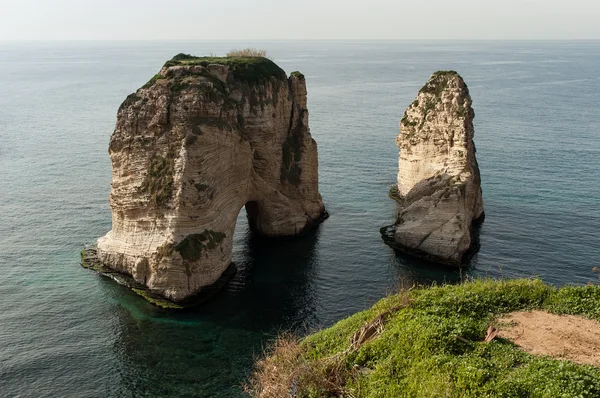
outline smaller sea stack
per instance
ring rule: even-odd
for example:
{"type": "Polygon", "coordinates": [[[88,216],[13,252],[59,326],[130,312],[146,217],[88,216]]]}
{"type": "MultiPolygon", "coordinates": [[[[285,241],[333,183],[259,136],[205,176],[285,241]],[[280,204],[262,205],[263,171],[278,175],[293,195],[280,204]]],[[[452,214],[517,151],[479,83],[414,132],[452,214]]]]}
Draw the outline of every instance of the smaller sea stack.
{"type": "Polygon", "coordinates": [[[392,189],[392,195],[402,206],[396,224],[382,229],[382,234],[386,243],[396,249],[434,262],[455,266],[464,264],[477,245],[473,230],[474,226],[483,221],[484,215],[480,174],[475,154],[472,101],[467,86],[459,74],[453,71],[440,71],[434,73],[404,114],[400,123],[400,133],[395,140],[400,150],[397,189],[392,189]]]}

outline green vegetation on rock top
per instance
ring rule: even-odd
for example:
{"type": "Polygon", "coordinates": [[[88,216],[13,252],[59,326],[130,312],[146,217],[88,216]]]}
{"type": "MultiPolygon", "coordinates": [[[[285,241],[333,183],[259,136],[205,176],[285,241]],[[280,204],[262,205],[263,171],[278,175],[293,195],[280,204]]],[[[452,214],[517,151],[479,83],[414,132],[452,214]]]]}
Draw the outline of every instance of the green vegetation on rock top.
{"type": "Polygon", "coordinates": [[[452,70],[441,70],[433,73],[434,76],[457,76],[458,74],[456,71],[452,70]]]}
{"type": "Polygon", "coordinates": [[[198,57],[187,54],[180,53],[164,64],[164,67],[168,67],[182,65],[199,65],[206,66],[213,64],[225,65],[229,67],[234,74],[235,78],[250,83],[257,83],[263,80],[267,80],[272,77],[281,78],[285,78],[285,71],[268,58],[262,57],[198,57]]]}
{"type": "Polygon", "coordinates": [[[259,361],[248,389],[255,396],[266,390],[276,394],[294,389],[296,397],[328,397],[339,396],[386,397],[600,397],[600,369],[563,360],[528,354],[509,341],[499,338],[489,343],[483,342],[488,327],[499,315],[515,311],[538,309],[558,314],[572,314],[600,320],[600,286],[554,288],[536,280],[502,281],[480,280],[462,284],[404,290],[380,301],[371,308],[341,321],[332,327],[312,335],[299,342],[293,339],[280,338],[266,359],[259,361]],[[374,338],[362,340],[359,344],[353,344],[364,330],[374,333],[374,338]]]}
{"type": "Polygon", "coordinates": [[[299,79],[304,81],[305,77],[302,73],[298,71],[293,71],[295,72],[291,72],[290,77],[294,77],[299,79]]]}
{"type": "Polygon", "coordinates": [[[439,98],[444,90],[448,85],[449,79],[452,77],[457,77],[462,80],[461,76],[455,71],[452,70],[448,71],[439,71],[435,72],[427,83],[423,87],[418,93],[426,93],[431,94],[438,98],[439,98]]]}
{"type": "Polygon", "coordinates": [[[157,80],[165,79],[166,77],[160,74],[155,74],[149,81],[142,86],[142,88],[148,88],[152,86],[157,80]]]}

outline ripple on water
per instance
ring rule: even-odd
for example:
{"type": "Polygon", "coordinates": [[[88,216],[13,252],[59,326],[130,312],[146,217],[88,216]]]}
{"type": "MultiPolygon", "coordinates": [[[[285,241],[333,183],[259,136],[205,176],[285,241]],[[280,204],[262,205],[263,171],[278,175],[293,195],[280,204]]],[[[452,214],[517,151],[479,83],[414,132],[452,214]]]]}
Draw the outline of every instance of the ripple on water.
{"type": "Polygon", "coordinates": [[[156,309],[132,292],[78,266],[79,249],[110,229],[108,198],[111,174],[107,148],[120,102],[155,73],[165,60],[180,52],[201,54],[225,52],[236,43],[119,43],[7,44],[0,65],[0,204],[0,395],[48,397],[198,396],[225,397],[241,395],[239,385],[269,338],[280,330],[293,329],[301,333],[331,324],[342,317],[365,308],[401,284],[458,281],[462,273],[396,255],[380,241],[379,228],[392,222],[397,209],[386,193],[395,180],[398,150],[394,144],[400,116],[435,69],[457,69],[469,84],[476,113],[476,141],[484,191],[486,221],[481,230],[481,250],[473,260],[473,268],[461,272],[494,277],[526,277],[537,275],[554,284],[585,283],[594,277],[590,268],[599,264],[600,188],[597,161],[600,156],[600,120],[596,117],[600,47],[599,43],[452,43],[368,42],[264,43],[272,55],[286,70],[301,70],[307,76],[311,131],[319,145],[320,188],[331,216],[313,235],[293,242],[269,243],[250,235],[242,210],[234,238],[234,259],[240,270],[226,290],[207,306],[176,313],[156,309]]]}

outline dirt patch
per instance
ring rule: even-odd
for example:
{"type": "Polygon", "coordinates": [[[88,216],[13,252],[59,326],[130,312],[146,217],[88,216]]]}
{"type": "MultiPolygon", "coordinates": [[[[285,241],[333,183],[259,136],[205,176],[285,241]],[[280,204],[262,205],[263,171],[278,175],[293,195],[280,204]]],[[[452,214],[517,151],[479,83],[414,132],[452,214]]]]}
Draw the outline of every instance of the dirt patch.
{"type": "Polygon", "coordinates": [[[505,338],[513,342],[529,353],[539,355],[548,355],[560,359],[565,359],[582,364],[588,364],[600,367],[600,323],[579,316],[563,315],[556,315],[541,311],[534,311],[530,312],[517,312],[508,314],[497,320],[496,326],[499,330],[499,337],[505,338]]]}

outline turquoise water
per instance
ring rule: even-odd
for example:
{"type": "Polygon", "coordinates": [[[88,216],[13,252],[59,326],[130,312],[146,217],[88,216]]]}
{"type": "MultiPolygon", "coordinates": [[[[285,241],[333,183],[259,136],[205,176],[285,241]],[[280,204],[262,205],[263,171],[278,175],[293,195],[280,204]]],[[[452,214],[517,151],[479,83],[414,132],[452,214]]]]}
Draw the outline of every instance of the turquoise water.
{"type": "Polygon", "coordinates": [[[590,268],[599,264],[600,190],[600,136],[599,99],[600,42],[303,42],[251,43],[269,50],[274,60],[288,72],[299,69],[307,76],[311,132],[319,144],[320,188],[331,216],[312,236],[274,245],[250,234],[243,213],[236,229],[234,259],[241,270],[227,289],[209,304],[191,311],[174,313],[156,309],[126,289],[78,266],[80,248],[110,230],[110,165],[107,150],[119,103],[156,73],[165,60],[177,53],[218,54],[247,43],[160,42],[76,43],[0,43],[0,375],[0,397],[226,397],[242,395],[239,386],[266,342],[278,331],[291,329],[300,333],[324,327],[349,314],[367,307],[403,282],[456,281],[459,273],[396,256],[380,239],[379,228],[394,221],[395,203],[386,196],[397,170],[396,136],[400,117],[433,70],[457,69],[469,85],[474,102],[477,154],[481,170],[487,219],[481,231],[481,250],[473,260],[471,274],[497,277],[538,276],[553,284],[583,284],[595,278],[590,268]]]}

